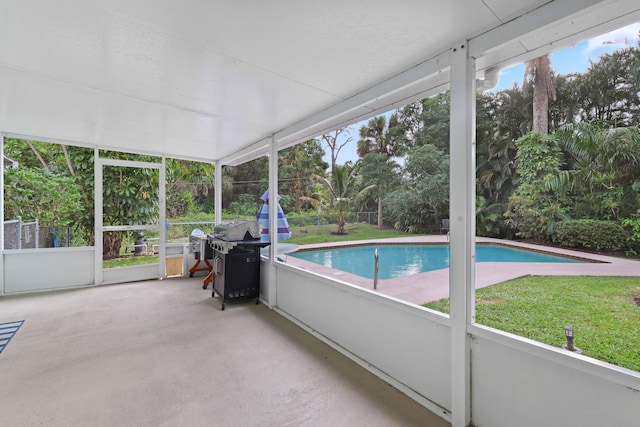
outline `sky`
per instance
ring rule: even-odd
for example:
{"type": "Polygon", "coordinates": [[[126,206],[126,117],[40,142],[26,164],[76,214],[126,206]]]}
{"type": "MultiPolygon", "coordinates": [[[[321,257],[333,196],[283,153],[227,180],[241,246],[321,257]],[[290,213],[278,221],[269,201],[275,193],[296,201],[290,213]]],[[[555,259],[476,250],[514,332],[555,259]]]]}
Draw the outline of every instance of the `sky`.
{"type": "MultiPolygon", "coordinates": [[[[640,21],[630,25],[600,36],[578,43],[574,45],[551,53],[551,65],[557,75],[565,75],[569,73],[583,72],[587,70],[591,61],[597,62],[600,56],[627,47],[638,45],[638,36],[640,29],[640,21]]],[[[492,91],[496,92],[500,90],[512,88],[515,81],[521,87],[524,73],[524,64],[520,63],[507,69],[501,70],[498,83],[492,91]]],[[[340,152],[337,160],[337,164],[343,164],[348,161],[356,161],[358,157],[356,151],[356,145],[358,138],[358,132],[361,126],[366,124],[368,120],[350,126],[352,140],[340,152]]],[[[324,145],[326,153],[324,159],[330,164],[330,154],[324,145]]]]}
{"type": "MultiPolygon", "coordinates": [[[[589,60],[596,62],[601,55],[612,52],[626,47],[637,46],[638,34],[640,30],[640,22],[638,22],[614,31],[557,51],[551,53],[551,65],[557,75],[565,75],[569,73],[582,72],[586,71],[590,64],[589,60]]],[[[516,81],[520,87],[522,85],[524,70],[524,64],[521,63],[501,71],[499,80],[497,86],[492,90],[495,91],[511,88],[516,81]]]]}

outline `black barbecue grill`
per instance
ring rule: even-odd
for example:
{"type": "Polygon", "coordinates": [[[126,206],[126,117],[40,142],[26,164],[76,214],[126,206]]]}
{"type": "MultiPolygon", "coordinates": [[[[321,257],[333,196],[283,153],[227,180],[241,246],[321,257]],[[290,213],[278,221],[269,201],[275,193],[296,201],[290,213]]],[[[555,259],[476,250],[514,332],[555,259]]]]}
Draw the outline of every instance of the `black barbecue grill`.
{"type": "Polygon", "coordinates": [[[260,248],[268,246],[269,242],[260,241],[262,228],[258,221],[252,220],[236,220],[222,223],[214,227],[214,232],[207,235],[207,241],[213,252],[213,275],[212,298],[219,294],[222,302],[221,309],[225,309],[227,300],[239,298],[255,298],[259,304],[260,284],[260,248]]]}

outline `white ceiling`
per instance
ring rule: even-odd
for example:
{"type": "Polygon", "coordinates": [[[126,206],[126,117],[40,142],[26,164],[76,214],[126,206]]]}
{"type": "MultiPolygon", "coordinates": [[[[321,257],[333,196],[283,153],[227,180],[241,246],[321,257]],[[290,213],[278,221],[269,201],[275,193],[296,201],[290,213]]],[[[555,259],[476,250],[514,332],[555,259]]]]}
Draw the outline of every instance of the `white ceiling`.
{"type": "Polygon", "coordinates": [[[341,124],[355,121],[442,88],[447,80],[446,52],[457,43],[469,38],[470,51],[478,60],[479,69],[505,64],[576,42],[577,38],[637,20],[640,8],[635,0],[459,0],[453,1],[431,0],[226,0],[0,0],[0,130],[14,134],[136,152],[144,152],[211,161],[230,158],[241,149],[250,157],[271,134],[285,146],[341,124]]]}

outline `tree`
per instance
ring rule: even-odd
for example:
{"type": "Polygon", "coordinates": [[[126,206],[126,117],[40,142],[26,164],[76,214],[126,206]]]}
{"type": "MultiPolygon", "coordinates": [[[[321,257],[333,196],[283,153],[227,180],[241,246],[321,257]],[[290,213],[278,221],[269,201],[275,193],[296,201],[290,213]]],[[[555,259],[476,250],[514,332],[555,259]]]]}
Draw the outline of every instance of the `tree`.
{"type": "Polygon", "coordinates": [[[358,165],[363,187],[368,189],[360,194],[373,194],[377,201],[378,211],[378,227],[383,228],[383,216],[384,198],[386,193],[397,185],[399,178],[398,172],[399,166],[396,162],[389,158],[383,153],[368,153],[360,160],[358,165]]]}
{"type": "Polygon", "coordinates": [[[582,109],[581,105],[580,86],[581,74],[570,74],[568,75],[560,75],[556,76],[556,99],[551,101],[549,105],[549,132],[554,133],[562,126],[575,120],[581,115],[582,109]]]}
{"type": "Polygon", "coordinates": [[[449,195],[449,156],[430,144],[419,147],[413,151],[407,159],[404,172],[407,176],[406,182],[409,183],[409,191],[416,194],[423,199],[423,203],[430,207],[433,213],[436,218],[441,218],[445,207],[448,205],[449,195]]]}
{"type": "Polygon", "coordinates": [[[428,144],[434,145],[437,149],[444,153],[449,153],[450,117],[450,91],[446,91],[429,98],[422,100],[422,110],[420,117],[422,125],[415,135],[415,146],[420,146],[428,144]]]}
{"type": "Polygon", "coordinates": [[[337,157],[342,149],[347,144],[352,141],[352,137],[340,138],[340,135],[347,134],[345,135],[350,135],[351,131],[351,127],[346,127],[342,128],[339,128],[329,133],[324,134],[319,137],[320,141],[324,143],[330,151],[331,157],[331,166],[335,165],[337,161],[337,157]]]}
{"type": "Polygon", "coordinates": [[[356,191],[360,181],[356,168],[351,168],[346,165],[335,165],[331,170],[331,178],[315,175],[314,178],[323,185],[324,189],[329,197],[329,202],[324,202],[318,197],[305,196],[304,200],[319,208],[331,209],[337,214],[338,234],[345,234],[346,215],[351,208],[354,197],[358,197],[356,191]]]}
{"type": "MultiPolygon", "coordinates": [[[[357,151],[359,156],[363,158],[368,154],[379,154],[386,158],[384,161],[382,157],[372,157],[366,162],[375,162],[384,167],[389,172],[393,169],[393,165],[387,160],[397,155],[402,146],[397,133],[390,132],[387,126],[387,121],[385,116],[378,116],[369,120],[368,124],[361,127],[359,133],[360,138],[357,144],[357,151]]],[[[379,171],[380,177],[374,178],[373,173],[367,175],[368,181],[374,183],[376,190],[378,209],[378,226],[382,228],[383,222],[384,196],[388,186],[382,183],[384,176],[382,171],[379,171]]],[[[397,125],[397,116],[393,115],[393,123],[397,125]]]]}
{"type": "Polygon", "coordinates": [[[636,128],[611,128],[601,122],[567,124],[556,133],[559,143],[568,156],[567,166],[556,174],[555,178],[549,182],[549,187],[557,191],[569,191],[572,196],[574,212],[581,218],[618,220],[636,214],[639,207],[637,193],[633,187],[635,183],[640,182],[640,131],[636,128]]]}
{"type": "MultiPolygon", "coordinates": [[[[127,167],[105,166],[103,170],[103,225],[121,225],[128,224],[137,225],[158,223],[159,217],[159,174],[156,169],[127,167]]],[[[83,206],[80,212],[79,223],[89,243],[93,244],[95,238],[94,231],[93,198],[94,166],[93,150],[80,147],[68,146],[67,149],[70,162],[73,166],[73,179],[81,187],[83,206]]],[[[126,235],[122,230],[103,233],[103,259],[115,258],[119,256],[121,244],[126,235]]],[[[157,157],[109,151],[100,153],[102,157],[123,160],[130,160],[150,162],[158,162],[157,157]]],[[[60,168],[65,168],[70,175],[67,159],[58,152],[54,163],[60,168]]]]}
{"type": "MultiPolygon", "coordinates": [[[[103,203],[104,207],[103,218],[104,225],[147,225],[157,223],[159,219],[159,174],[157,169],[130,167],[111,166],[103,169],[103,203]]],[[[103,233],[103,259],[110,259],[120,257],[120,250],[126,231],[113,231],[103,233]]],[[[107,153],[113,158],[130,159],[132,156],[124,153],[107,153]]],[[[146,156],[133,156],[139,160],[151,160],[146,156]]]]}
{"type": "MultiPolygon", "coordinates": [[[[210,163],[198,162],[168,158],[165,163],[166,165],[166,178],[167,182],[166,189],[167,200],[166,205],[166,211],[167,217],[171,218],[186,215],[196,210],[195,204],[196,200],[203,199],[209,199],[213,192],[215,182],[215,166],[210,163]]],[[[208,207],[212,209],[212,204],[208,207]]]]}
{"type": "Polygon", "coordinates": [[[412,232],[425,232],[440,220],[448,209],[449,195],[449,156],[438,149],[433,145],[428,144],[417,148],[411,151],[406,160],[403,183],[400,189],[391,192],[387,198],[387,208],[396,228],[412,232]]]}
{"type": "Polygon", "coordinates": [[[531,130],[533,125],[532,122],[533,115],[532,110],[532,103],[530,91],[525,92],[518,87],[515,82],[512,88],[501,91],[496,95],[497,99],[496,126],[496,132],[514,142],[531,130]]]}
{"type": "Polygon", "coordinates": [[[352,203],[352,198],[358,179],[355,174],[355,168],[349,172],[349,167],[336,165],[332,169],[331,174],[332,178],[329,184],[328,188],[332,196],[332,204],[338,215],[338,234],[345,234],[345,217],[352,203]]]}
{"type": "Polygon", "coordinates": [[[13,219],[20,215],[25,222],[37,220],[40,225],[53,226],[66,226],[71,224],[76,220],[81,204],[81,197],[79,188],[72,178],[57,175],[40,168],[35,169],[26,167],[6,169],[4,176],[4,207],[6,219],[13,219]]]}
{"type": "Polygon", "coordinates": [[[509,200],[508,210],[505,215],[508,225],[516,231],[516,235],[523,238],[548,239],[552,233],[557,221],[569,219],[564,208],[563,194],[551,191],[547,186],[547,182],[559,173],[562,162],[561,150],[553,136],[539,134],[532,132],[519,139],[516,143],[517,150],[516,161],[516,171],[520,184],[509,200]]]}
{"type": "Polygon", "coordinates": [[[20,139],[5,139],[5,153],[18,161],[23,178],[15,183],[16,186],[23,186],[22,190],[28,190],[44,184],[28,183],[27,176],[38,177],[43,180],[47,192],[45,196],[59,201],[41,202],[44,206],[58,206],[55,210],[55,223],[47,223],[47,214],[32,202],[25,202],[18,208],[30,217],[37,218],[42,224],[51,225],[67,224],[73,227],[74,235],[79,236],[79,240],[84,240],[86,244],[93,245],[94,240],[93,177],[93,150],[81,147],[69,147],[60,145],[20,139]],[[72,212],[61,207],[66,203],[62,199],[70,200],[75,198],[75,193],[79,194],[79,206],[72,212]],[[58,185],[56,181],[65,179],[68,184],[58,185]],[[89,175],[84,175],[84,170],[88,170],[89,175]]]}
{"type": "Polygon", "coordinates": [[[399,155],[403,155],[413,147],[418,145],[417,137],[424,126],[422,117],[423,107],[422,102],[418,101],[407,104],[392,114],[389,119],[388,133],[391,140],[397,141],[398,148],[395,152],[399,155]]]}
{"type": "Polygon", "coordinates": [[[225,208],[235,201],[239,201],[242,194],[248,194],[254,196],[256,212],[260,202],[259,197],[263,194],[264,188],[268,186],[268,158],[265,156],[234,166],[223,166],[227,170],[232,184],[230,191],[223,192],[223,207],[225,208]]]}
{"type": "MultiPolygon", "coordinates": [[[[476,126],[476,141],[477,145],[476,156],[477,195],[476,202],[476,230],[478,235],[492,237],[508,235],[502,216],[506,211],[508,199],[516,188],[516,181],[514,163],[516,152],[514,134],[509,129],[503,133],[500,128],[501,113],[499,99],[500,94],[496,95],[490,92],[477,93],[476,126]]],[[[514,92],[522,97],[520,90],[514,92]]]]}
{"type": "Polygon", "coordinates": [[[46,172],[50,172],[49,166],[48,165],[44,160],[39,151],[35,147],[32,141],[30,140],[24,140],[24,141],[29,147],[32,151],[39,161],[42,167],[46,172]]]}
{"type": "Polygon", "coordinates": [[[395,156],[398,148],[395,140],[391,139],[388,130],[386,116],[378,116],[369,120],[367,125],[363,125],[359,131],[359,139],[357,143],[357,152],[360,157],[364,157],[368,153],[381,153],[386,154],[388,158],[395,156]]]}
{"type": "Polygon", "coordinates": [[[478,236],[489,237],[499,237],[502,232],[502,228],[500,225],[503,220],[504,209],[501,203],[495,203],[491,204],[482,196],[478,195],[476,198],[476,233],[478,236]]]}
{"type": "MultiPolygon", "coordinates": [[[[311,177],[315,175],[323,175],[328,166],[323,157],[325,153],[320,144],[317,140],[312,139],[280,151],[279,156],[279,193],[282,195],[288,195],[295,211],[299,211],[303,208],[304,198],[310,191],[310,187],[312,183],[311,177]]],[[[286,203],[282,202],[282,206],[285,211],[288,207],[286,203]]]]}
{"type": "Polygon", "coordinates": [[[583,121],[596,120],[615,127],[636,125],[640,124],[638,113],[640,109],[640,50],[632,47],[602,55],[597,62],[591,62],[587,71],[577,76],[576,98],[581,106],[580,114],[583,121]]]}
{"type": "Polygon", "coordinates": [[[523,86],[523,91],[527,92],[530,86],[533,86],[533,131],[541,135],[547,135],[549,131],[548,119],[549,107],[549,96],[555,100],[556,96],[555,83],[555,76],[551,64],[550,55],[546,55],[530,60],[525,63],[525,68],[523,86]]]}
{"type": "MultiPolygon", "coordinates": [[[[31,176],[46,176],[46,168],[57,180],[50,180],[53,191],[48,190],[50,196],[68,200],[77,190],[79,205],[73,213],[58,207],[58,213],[63,214],[55,220],[65,224],[71,220],[90,246],[94,243],[94,153],[92,149],[33,141],[13,140],[6,147],[15,155],[22,167],[32,169],[31,176]],[[70,184],[62,186],[52,184],[63,178],[70,184]]],[[[103,216],[105,225],[142,224],[152,224],[157,222],[159,217],[158,188],[159,175],[156,170],[107,166],[103,170],[103,216]]],[[[104,234],[104,258],[119,257],[119,251],[125,232],[110,232],[104,234]]],[[[157,161],[155,157],[113,152],[102,152],[101,156],[124,160],[157,161]]],[[[35,208],[31,206],[31,211],[35,212],[35,208]]]]}

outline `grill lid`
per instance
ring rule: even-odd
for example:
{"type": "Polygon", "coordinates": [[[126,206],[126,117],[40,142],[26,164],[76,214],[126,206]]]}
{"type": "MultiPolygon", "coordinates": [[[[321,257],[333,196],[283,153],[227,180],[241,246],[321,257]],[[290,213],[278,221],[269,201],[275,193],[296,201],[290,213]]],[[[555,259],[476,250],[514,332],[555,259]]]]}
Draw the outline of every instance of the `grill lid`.
{"type": "Polygon", "coordinates": [[[215,226],[213,234],[215,238],[228,241],[236,241],[259,240],[261,236],[262,226],[257,220],[233,220],[231,221],[225,221],[215,226]]]}

